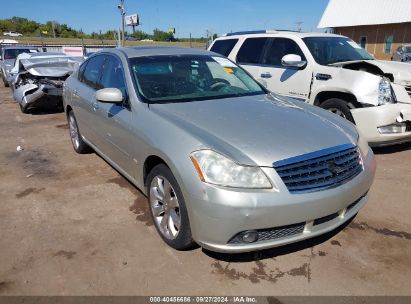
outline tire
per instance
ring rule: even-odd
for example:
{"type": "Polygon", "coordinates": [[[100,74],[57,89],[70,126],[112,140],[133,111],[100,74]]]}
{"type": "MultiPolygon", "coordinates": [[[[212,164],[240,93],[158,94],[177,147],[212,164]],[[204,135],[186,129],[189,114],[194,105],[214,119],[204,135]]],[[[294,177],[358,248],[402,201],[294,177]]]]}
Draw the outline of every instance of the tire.
{"type": "Polygon", "coordinates": [[[185,250],[193,248],[196,245],[192,238],[191,230],[187,211],[183,195],[177,182],[170,169],[165,164],[159,164],[152,169],[147,178],[147,186],[148,200],[151,217],[158,232],[162,239],[171,247],[177,250],[185,250]]]}
{"type": "Polygon", "coordinates": [[[93,152],[92,148],[83,140],[80,132],[78,126],[75,116],[72,110],[68,114],[67,119],[68,117],[69,132],[72,144],[75,151],[80,154],[87,154],[93,152]]]}
{"type": "Polygon", "coordinates": [[[348,106],[346,101],[341,99],[335,98],[331,98],[321,103],[320,107],[348,120],[349,121],[355,124],[354,120],[349,107],[348,106]]]}
{"type": "Polygon", "coordinates": [[[9,84],[6,80],[3,74],[2,75],[2,80],[5,87],[9,87],[9,84]]]}
{"type": "Polygon", "coordinates": [[[30,112],[28,108],[27,107],[23,107],[19,102],[19,105],[20,109],[23,114],[28,114],[30,112]]]}

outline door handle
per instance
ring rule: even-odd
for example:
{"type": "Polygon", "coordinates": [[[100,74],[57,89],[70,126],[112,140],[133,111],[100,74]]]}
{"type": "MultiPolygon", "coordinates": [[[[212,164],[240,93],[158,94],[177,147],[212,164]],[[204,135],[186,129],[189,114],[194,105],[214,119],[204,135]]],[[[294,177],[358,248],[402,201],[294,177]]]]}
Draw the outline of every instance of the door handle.
{"type": "Polygon", "coordinates": [[[272,77],[271,73],[267,72],[263,73],[261,73],[260,77],[263,78],[271,78],[272,77]]]}
{"type": "Polygon", "coordinates": [[[93,110],[96,111],[99,109],[99,106],[97,102],[93,102],[92,105],[93,110]]]}

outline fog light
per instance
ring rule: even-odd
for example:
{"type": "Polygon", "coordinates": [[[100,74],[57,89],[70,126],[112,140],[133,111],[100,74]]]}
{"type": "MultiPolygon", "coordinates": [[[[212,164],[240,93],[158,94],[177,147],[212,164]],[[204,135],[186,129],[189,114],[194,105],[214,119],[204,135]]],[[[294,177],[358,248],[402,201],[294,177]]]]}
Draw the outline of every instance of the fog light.
{"type": "Polygon", "coordinates": [[[254,230],[250,231],[247,231],[243,233],[242,237],[242,241],[248,243],[252,243],[257,241],[258,239],[258,232],[254,230]]]}
{"type": "Polygon", "coordinates": [[[396,124],[388,125],[386,126],[378,127],[378,130],[380,134],[389,134],[402,133],[406,132],[406,124],[404,123],[398,123],[396,124]]]}

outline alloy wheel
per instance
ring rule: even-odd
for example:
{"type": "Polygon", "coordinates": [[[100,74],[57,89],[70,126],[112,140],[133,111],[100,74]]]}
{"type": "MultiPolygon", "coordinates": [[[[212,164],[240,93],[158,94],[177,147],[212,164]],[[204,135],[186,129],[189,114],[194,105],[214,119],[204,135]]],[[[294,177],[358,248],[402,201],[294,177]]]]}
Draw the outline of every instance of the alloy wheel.
{"type": "Polygon", "coordinates": [[[165,177],[157,175],[152,180],[150,186],[150,206],[156,226],[162,235],[166,238],[172,240],[176,239],[180,230],[181,222],[181,218],[180,209],[177,196],[171,184],[165,177]]]}

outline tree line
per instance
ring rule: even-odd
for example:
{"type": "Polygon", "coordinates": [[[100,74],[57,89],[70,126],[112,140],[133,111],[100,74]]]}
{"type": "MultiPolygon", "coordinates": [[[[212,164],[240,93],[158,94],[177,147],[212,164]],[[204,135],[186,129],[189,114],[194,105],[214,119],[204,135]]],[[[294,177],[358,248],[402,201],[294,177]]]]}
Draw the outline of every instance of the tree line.
{"type": "MultiPolygon", "coordinates": [[[[93,32],[90,34],[84,33],[81,29],[77,30],[71,27],[66,24],[62,24],[56,21],[49,21],[45,23],[41,23],[25,18],[15,16],[9,19],[0,19],[0,33],[11,31],[15,31],[27,36],[44,36],[64,38],[70,38],[112,40],[117,38],[117,32],[113,30],[109,30],[104,32],[93,32]]],[[[155,29],[152,34],[150,34],[140,30],[133,32],[127,32],[126,36],[135,38],[139,40],[150,39],[156,41],[174,41],[179,40],[175,38],[173,34],[159,29],[155,29]]],[[[205,42],[206,38],[196,38],[193,41],[205,42]]],[[[184,38],[180,40],[186,40],[188,38],[184,38]]]]}

